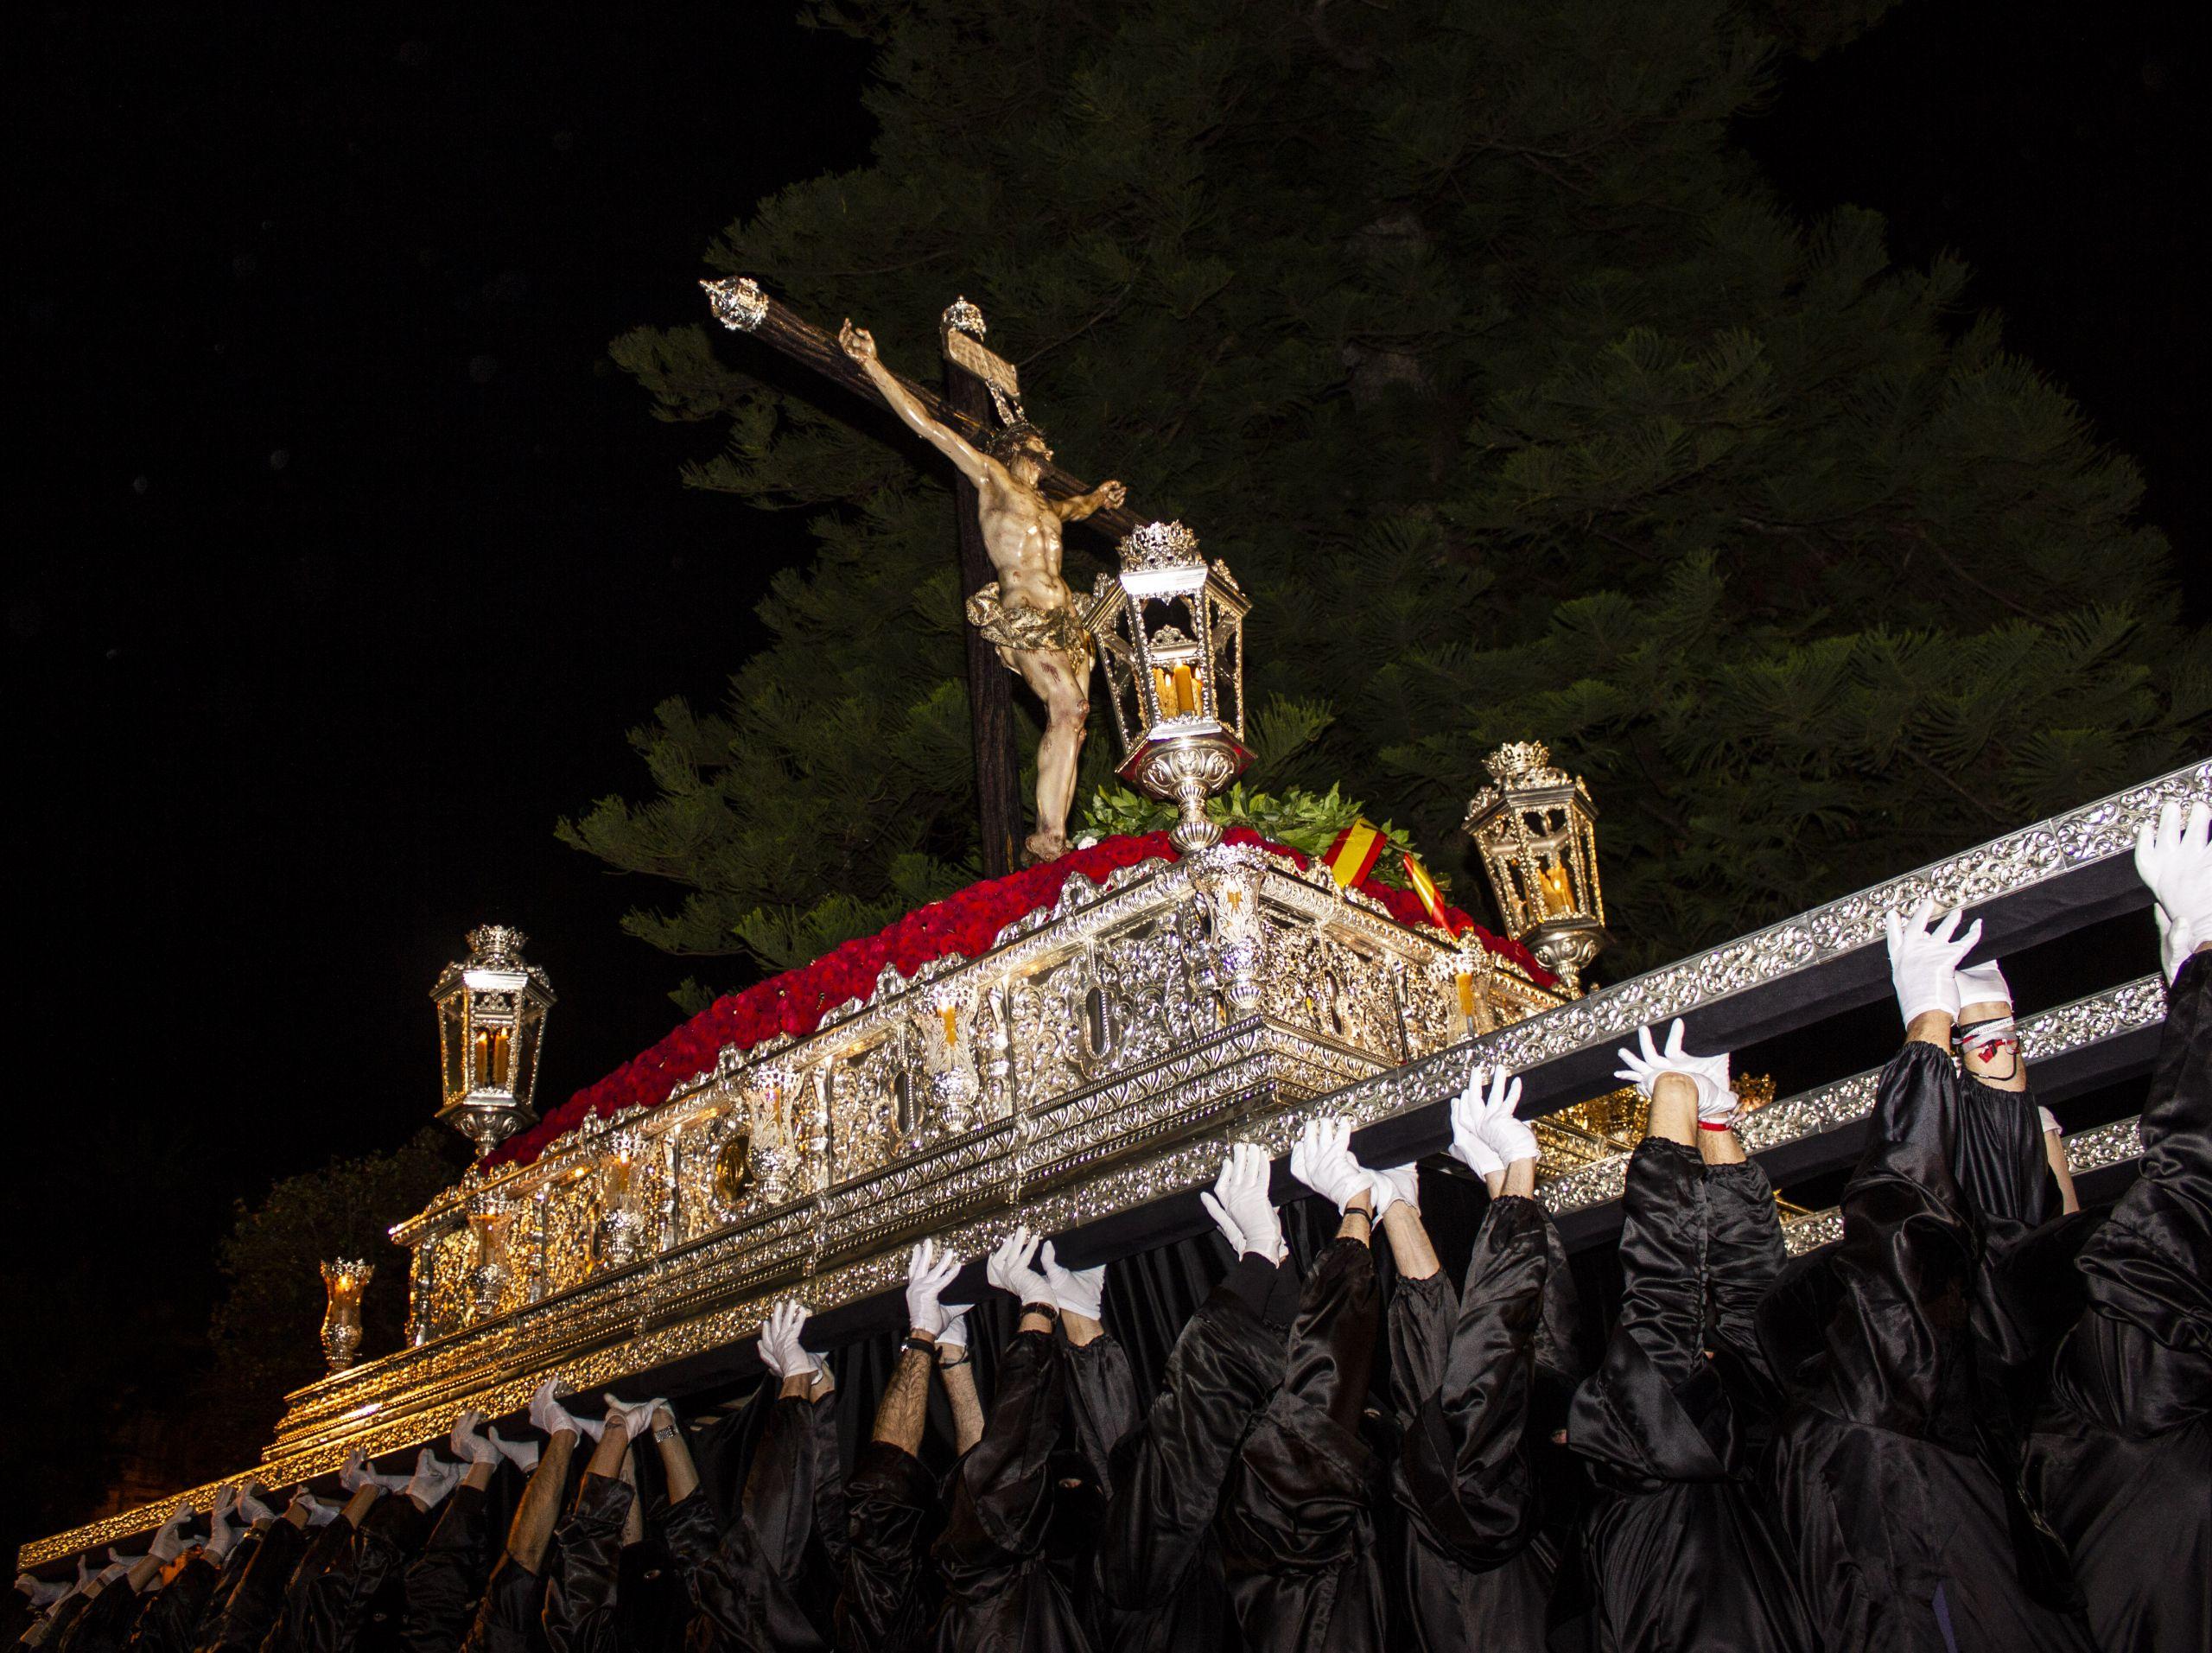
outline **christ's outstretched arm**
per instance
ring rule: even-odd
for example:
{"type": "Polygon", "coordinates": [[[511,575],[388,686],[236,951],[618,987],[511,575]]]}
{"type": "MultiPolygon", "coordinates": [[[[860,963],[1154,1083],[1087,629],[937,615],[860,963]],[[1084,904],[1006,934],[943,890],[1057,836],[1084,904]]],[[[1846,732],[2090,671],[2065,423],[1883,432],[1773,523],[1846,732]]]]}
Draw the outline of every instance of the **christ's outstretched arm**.
{"type": "Polygon", "coordinates": [[[997,466],[969,442],[931,416],[895,374],[880,364],[871,334],[855,327],[848,318],[839,330],[838,342],[848,356],[858,364],[895,414],[922,437],[947,455],[969,483],[981,487],[997,466]]]}

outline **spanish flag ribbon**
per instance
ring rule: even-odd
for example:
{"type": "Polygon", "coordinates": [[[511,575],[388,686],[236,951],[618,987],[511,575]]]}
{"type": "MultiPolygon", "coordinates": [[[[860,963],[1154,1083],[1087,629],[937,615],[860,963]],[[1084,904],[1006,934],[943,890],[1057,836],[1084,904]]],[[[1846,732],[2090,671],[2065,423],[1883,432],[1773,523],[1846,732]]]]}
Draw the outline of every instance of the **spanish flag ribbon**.
{"type": "Polygon", "coordinates": [[[1431,919],[1449,935],[1454,934],[1440,893],[1417,857],[1409,852],[1401,852],[1401,858],[1412,887],[1431,919]]]}
{"type": "Polygon", "coordinates": [[[1365,880],[1385,847],[1385,841],[1380,830],[1363,817],[1358,817],[1331,843],[1323,858],[1339,888],[1350,888],[1365,880]]]}

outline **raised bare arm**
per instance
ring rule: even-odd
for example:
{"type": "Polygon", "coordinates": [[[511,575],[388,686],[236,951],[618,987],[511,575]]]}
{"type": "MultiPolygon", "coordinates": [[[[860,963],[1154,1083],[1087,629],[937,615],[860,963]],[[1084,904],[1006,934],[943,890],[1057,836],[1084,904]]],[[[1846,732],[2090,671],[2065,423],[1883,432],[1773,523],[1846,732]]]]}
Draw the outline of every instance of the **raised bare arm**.
{"type": "Polygon", "coordinates": [[[948,456],[970,483],[981,487],[995,467],[994,462],[959,436],[931,416],[899,379],[880,363],[871,334],[845,320],[838,334],[839,344],[850,359],[858,364],[893,410],[912,429],[948,456]]]}
{"type": "Polygon", "coordinates": [[[1061,521],[1082,521],[1102,509],[1116,509],[1124,504],[1126,496],[1123,484],[1117,480],[1108,480],[1088,493],[1052,501],[1052,507],[1061,521]]]}

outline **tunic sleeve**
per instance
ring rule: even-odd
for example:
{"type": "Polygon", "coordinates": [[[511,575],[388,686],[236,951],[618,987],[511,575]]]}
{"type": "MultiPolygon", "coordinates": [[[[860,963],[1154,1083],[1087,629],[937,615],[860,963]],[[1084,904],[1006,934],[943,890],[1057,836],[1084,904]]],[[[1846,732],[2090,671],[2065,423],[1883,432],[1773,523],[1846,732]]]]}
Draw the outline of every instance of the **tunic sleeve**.
{"type": "Polygon", "coordinates": [[[1522,1446],[1550,1256],[1545,1233],[1549,1219],[1534,1199],[1506,1196],[1492,1201],[1477,1239],[1435,1384],[1413,1408],[1402,1443],[1395,1481],[1400,1500],[1439,1548],[1471,1567],[1491,1567],[1522,1549],[1533,1535],[1537,1510],[1532,1478],[1522,1446]]]}
{"type": "Polygon", "coordinates": [[[402,1639],[404,1653],[457,1653],[481,1583],[485,1533],[484,1489],[463,1485],[449,1495],[421,1555],[407,1568],[404,1579],[405,1627],[402,1639]]]}
{"type": "Polygon", "coordinates": [[[1001,1362],[995,1397],[978,1444],[963,1456],[955,1473],[945,1529],[938,1542],[938,1554],[946,1564],[970,1571],[1006,1564],[1034,1553],[1041,1547],[1049,1515],[1050,1456],[1058,1439],[1066,1376],[1049,1332],[1016,1332],[1001,1362]]]}
{"type": "Polygon", "coordinates": [[[583,1476],[572,1512],[556,1534],[555,1559],[547,1580],[542,1618],[545,1643],[552,1653],[611,1653],[619,1644],[616,1625],[617,1591],[623,1527],[635,1495],[632,1485],[619,1478],[588,1473],[583,1476]]]}

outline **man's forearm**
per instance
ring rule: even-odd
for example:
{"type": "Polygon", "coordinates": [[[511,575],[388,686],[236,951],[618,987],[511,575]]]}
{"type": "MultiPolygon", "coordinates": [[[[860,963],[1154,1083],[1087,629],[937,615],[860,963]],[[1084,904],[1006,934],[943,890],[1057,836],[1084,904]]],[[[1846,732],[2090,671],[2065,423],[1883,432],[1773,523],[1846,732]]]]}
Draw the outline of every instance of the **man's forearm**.
{"type": "Polygon", "coordinates": [[[532,1575],[540,1573],[550,1542],[561,1495],[564,1488],[576,1438],[575,1432],[563,1428],[551,1436],[526,1486],[510,1530],[505,1553],[532,1575]]]}
{"type": "Polygon", "coordinates": [[[971,1351],[961,1349],[956,1364],[939,1363],[938,1375],[952,1414],[957,1448],[963,1454],[973,1447],[983,1437],[984,1418],[974,1378],[971,1351]]]}
{"type": "Polygon", "coordinates": [[[1395,1200],[1384,1214],[1382,1224],[1400,1277],[1410,1280],[1425,1279],[1440,1272],[1440,1263],[1416,1208],[1405,1200],[1395,1200]]]}
{"type": "Polygon", "coordinates": [[[873,1440],[894,1446],[912,1455],[918,1453],[926,1417],[929,1372],[932,1357],[929,1351],[902,1347],[876,1415],[873,1440]]]}

